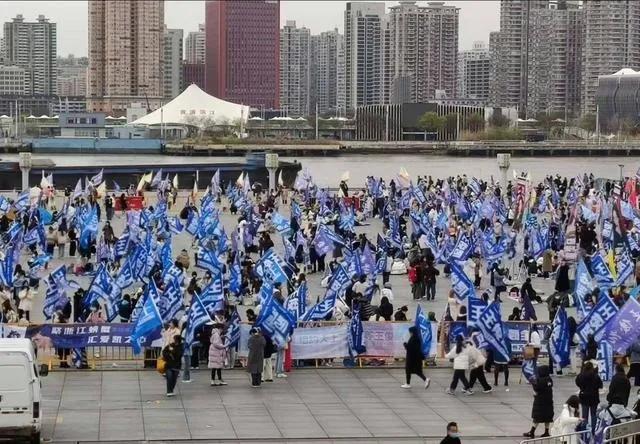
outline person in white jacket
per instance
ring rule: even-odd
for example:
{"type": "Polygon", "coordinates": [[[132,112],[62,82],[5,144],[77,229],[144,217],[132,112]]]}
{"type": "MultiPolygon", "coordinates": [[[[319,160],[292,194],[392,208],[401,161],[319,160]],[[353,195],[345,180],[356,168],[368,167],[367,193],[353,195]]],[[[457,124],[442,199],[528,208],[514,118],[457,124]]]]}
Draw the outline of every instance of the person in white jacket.
{"type": "Polygon", "coordinates": [[[462,335],[458,335],[456,338],[456,342],[455,346],[445,357],[448,359],[453,359],[453,369],[454,367],[453,379],[450,386],[446,392],[452,395],[454,394],[459,381],[461,381],[463,385],[463,393],[467,395],[472,395],[473,393],[470,388],[469,383],[466,377],[466,372],[469,368],[470,361],[469,350],[464,343],[464,339],[462,335]]]}
{"type": "Polygon", "coordinates": [[[562,438],[562,442],[568,444],[577,444],[578,442],[577,435],[570,435],[572,434],[576,432],[576,428],[582,420],[579,413],[580,401],[578,395],[571,395],[564,406],[561,413],[555,420],[551,429],[551,436],[565,435],[569,435],[562,438]]]}

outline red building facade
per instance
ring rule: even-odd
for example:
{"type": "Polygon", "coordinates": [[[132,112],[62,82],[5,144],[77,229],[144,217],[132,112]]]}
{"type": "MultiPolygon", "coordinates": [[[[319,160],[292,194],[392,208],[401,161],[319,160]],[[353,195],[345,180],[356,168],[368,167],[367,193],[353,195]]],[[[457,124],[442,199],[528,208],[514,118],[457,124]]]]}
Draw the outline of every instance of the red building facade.
{"type": "Polygon", "coordinates": [[[279,80],[280,6],[278,0],[252,0],[234,1],[214,0],[207,2],[205,15],[206,49],[205,88],[206,92],[222,99],[251,106],[257,108],[279,108],[279,80]]]}
{"type": "Polygon", "coordinates": [[[183,90],[192,84],[196,84],[200,88],[205,91],[205,64],[199,63],[194,63],[192,64],[184,62],[182,66],[183,74],[183,90]]]}

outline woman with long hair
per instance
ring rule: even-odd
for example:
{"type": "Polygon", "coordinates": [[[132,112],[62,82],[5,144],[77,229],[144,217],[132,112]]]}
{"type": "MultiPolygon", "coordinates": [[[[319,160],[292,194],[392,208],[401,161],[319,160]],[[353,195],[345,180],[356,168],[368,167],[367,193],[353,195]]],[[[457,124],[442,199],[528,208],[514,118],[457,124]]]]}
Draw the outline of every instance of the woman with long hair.
{"type": "Polygon", "coordinates": [[[581,406],[583,419],[590,422],[591,430],[595,431],[597,408],[600,402],[599,394],[599,390],[603,388],[603,383],[594,366],[591,361],[586,361],[582,367],[580,374],[576,377],[575,382],[579,390],[579,399],[581,406]]]}
{"type": "Polygon", "coordinates": [[[400,387],[407,389],[411,388],[410,382],[412,373],[416,375],[423,380],[425,389],[429,387],[430,383],[430,379],[425,377],[423,370],[423,364],[424,356],[422,350],[422,344],[419,335],[418,329],[414,326],[409,328],[410,338],[404,345],[406,352],[405,366],[406,378],[406,383],[400,387]]]}
{"type": "MultiPolygon", "coordinates": [[[[577,395],[571,395],[564,405],[561,414],[555,420],[551,429],[551,436],[564,435],[570,435],[575,433],[577,425],[582,421],[579,414],[580,401],[577,395]]],[[[566,436],[562,438],[562,442],[569,444],[577,444],[578,441],[576,435],[572,436],[566,436]]]]}
{"type": "Polygon", "coordinates": [[[470,361],[468,348],[464,345],[464,338],[461,334],[456,337],[456,346],[450,350],[445,357],[453,360],[453,366],[454,370],[453,377],[450,387],[447,389],[447,393],[453,395],[457,387],[459,380],[463,385],[463,392],[467,395],[472,395],[473,393],[470,388],[469,383],[466,377],[466,372],[469,368],[469,363],[470,361]]]}

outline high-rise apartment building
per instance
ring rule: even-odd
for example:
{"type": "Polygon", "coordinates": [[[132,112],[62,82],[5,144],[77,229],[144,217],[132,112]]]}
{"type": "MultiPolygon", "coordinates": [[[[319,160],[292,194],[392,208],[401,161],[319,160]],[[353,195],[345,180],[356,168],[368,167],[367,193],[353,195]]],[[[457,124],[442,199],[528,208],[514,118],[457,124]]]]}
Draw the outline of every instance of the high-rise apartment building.
{"type": "Polygon", "coordinates": [[[4,64],[5,52],[5,44],[4,37],[0,37],[0,65],[2,65],[4,64]]]}
{"type": "Polygon", "coordinates": [[[0,65],[0,95],[25,95],[25,69],[21,67],[13,65],[0,65]]]}
{"type": "Polygon", "coordinates": [[[582,65],[583,69],[582,82],[582,113],[596,113],[595,99],[598,83],[598,76],[612,74],[623,68],[631,68],[636,70],[640,68],[640,2],[633,0],[607,1],[598,0],[591,0],[584,3],[584,43],[582,65]]]}
{"type": "Polygon", "coordinates": [[[339,76],[338,69],[338,62],[340,49],[343,45],[343,37],[336,28],[332,31],[327,31],[312,37],[311,65],[312,91],[312,106],[317,105],[319,114],[334,113],[338,105],[339,90],[338,83],[339,76]]]}
{"type": "Polygon", "coordinates": [[[489,97],[490,73],[490,59],[489,48],[485,42],[479,41],[475,41],[471,50],[460,51],[458,57],[458,72],[457,97],[464,98],[469,98],[488,101],[489,97]]]}
{"type": "Polygon", "coordinates": [[[526,116],[526,109],[528,81],[528,49],[530,28],[529,23],[530,14],[531,10],[548,8],[551,0],[501,0],[500,7],[500,31],[499,38],[493,42],[500,44],[492,53],[498,58],[491,63],[501,71],[499,79],[492,79],[500,82],[491,89],[495,95],[490,98],[491,102],[503,106],[517,106],[521,115],[526,116]]]}
{"type": "Polygon", "coordinates": [[[164,67],[164,0],[89,0],[89,66],[87,100],[88,111],[99,111],[114,115],[122,115],[131,102],[148,103],[148,108],[158,108],[164,97],[163,71],[164,67]]]}
{"type": "Polygon", "coordinates": [[[380,2],[348,2],[344,15],[344,43],[345,65],[345,105],[347,109],[354,109],[359,106],[382,103],[384,95],[383,86],[383,34],[385,15],[385,4],[380,2]]]}
{"type": "Polygon", "coordinates": [[[296,117],[301,116],[310,116],[311,66],[311,39],[310,30],[304,27],[298,28],[295,21],[287,21],[285,25],[280,32],[280,107],[290,116],[296,117]]]}
{"type": "Polygon", "coordinates": [[[26,22],[21,14],[11,21],[4,24],[5,65],[15,65],[24,69],[24,95],[56,95],[57,59],[57,28],[55,23],[51,23],[45,16],[40,15],[36,22],[26,22]]]}
{"type": "Polygon", "coordinates": [[[581,62],[583,46],[583,11],[577,2],[563,2],[553,7],[530,11],[527,75],[528,82],[526,103],[527,117],[534,117],[539,113],[560,113],[566,117],[578,115],[580,110],[581,74],[581,62]]]}
{"type": "Polygon", "coordinates": [[[185,59],[188,64],[192,64],[205,63],[205,44],[206,40],[205,33],[205,24],[200,24],[197,31],[189,32],[185,40],[185,59]]]}
{"type": "Polygon", "coordinates": [[[279,91],[280,5],[278,0],[254,0],[234,1],[214,0],[206,3],[206,18],[205,22],[206,38],[206,61],[205,80],[207,92],[222,99],[259,108],[279,108],[279,91]]]}
{"type": "Polygon", "coordinates": [[[183,29],[169,29],[165,27],[164,34],[164,43],[163,47],[164,53],[164,69],[163,73],[164,89],[164,95],[165,99],[172,99],[180,94],[183,83],[183,71],[182,67],[183,61],[183,29]]]}
{"type": "Polygon", "coordinates": [[[446,5],[442,2],[430,2],[425,6],[418,6],[415,1],[401,1],[399,5],[390,8],[388,19],[388,45],[384,44],[389,53],[386,63],[391,65],[385,72],[385,79],[388,83],[384,89],[388,92],[389,101],[396,103],[410,102],[419,103],[444,95],[451,97],[456,97],[459,8],[446,5]]]}
{"type": "Polygon", "coordinates": [[[57,73],[57,94],[60,96],[86,97],[87,89],[87,81],[88,59],[85,57],[77,58],[72,55],[65,58],[58,58],[57,63],[58,68],[57,73]]]}
{"type": "Polygon", "coordinates": [[[205,63],[196,63],[192,64],[184,62],[182,66],[183,74],[183,83],[181,89],[183,90],[192,84],[196,84],[200,89],[205,90],[205,63]]]}

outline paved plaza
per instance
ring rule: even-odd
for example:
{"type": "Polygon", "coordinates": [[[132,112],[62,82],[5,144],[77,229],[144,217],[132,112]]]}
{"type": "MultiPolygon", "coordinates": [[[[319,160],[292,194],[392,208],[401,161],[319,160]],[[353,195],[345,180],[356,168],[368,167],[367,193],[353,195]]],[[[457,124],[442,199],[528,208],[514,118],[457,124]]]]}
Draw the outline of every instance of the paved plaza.
{"type": "MultiPolygon", "coordinates": [[[[447,395],[444,390],[451,378],[451,369],[425,369],[433,382],[427,391],[416,380],[410,390],[400,389],[405,375],[403,369],[340,369],[296,370],[286,379],[278,379],[257,389],[250,387],[247,374],[242,370],[226,371],[223,378],[230,384],[224,387],[210,387],[208,370],[195,371],[190,384],[178,383],[178,395],[174,398],[165,398],[165,380],[155,371],[54,372],[43,380],[44,438],[56,443],[75,442],[135,441],[208,440],[237,440],[283,442],[317,439],[324,443],[334,440],[338,442],[438,442],[444,435],[446,422],[458,421],[464,442],[519,442],[521,433],[529,428],[532,394],[531,386],[518,384],[519,369],[513,368],[511,374],[511,392],[505,392],[503,386],[488,395],[477,391],[473,396],[447,395]]],[[[572,377],[555,378],[554,400],[557,414],[563,402],[576,390],[572,377]]]]}

